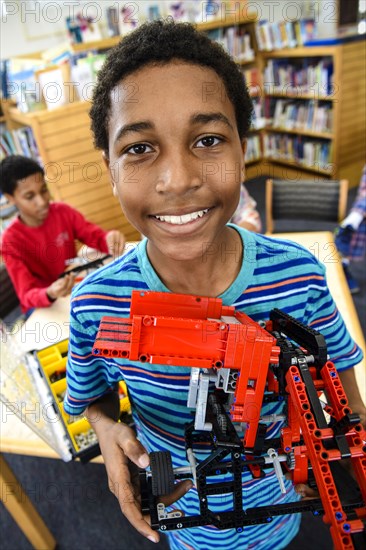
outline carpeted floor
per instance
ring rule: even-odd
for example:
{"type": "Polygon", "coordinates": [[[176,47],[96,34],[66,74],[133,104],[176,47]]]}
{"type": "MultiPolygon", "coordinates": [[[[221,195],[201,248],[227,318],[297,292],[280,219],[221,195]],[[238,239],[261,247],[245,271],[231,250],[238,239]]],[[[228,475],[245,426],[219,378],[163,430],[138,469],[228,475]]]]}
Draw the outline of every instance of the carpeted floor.
{"type": "MultiPolygon", "coordinates": [[[[60,460],[45,459],[6,454],[5,458],[31,498],[58,542],[58,550],[98,550],[102,548],[113,550],[140,550],[156,548],[167,550],[168,546],[163,538],[160,544],[154,545],[137,534],[121,514],[117,502],[108,489],[104,466],[97,464],[64,463],[60,460]]],[[[312,547],[321,550],[332,550],[333,546],[328,529],[321,520],[309,514],[303,515],[300,533],[286,550],[307,550],[312,547]]],[[[2,550],[31,550],[31,546],[1,503],[0,533],[2,550]]],[[[366,280],[364,269],[360,266],[354,266],[353,271],[360,284],[361,293],[353,297],[364,331],[366,327],[366,280]]],[[[248,182],[249,192],[256,198],[262,215],[264,210],[264,189],[263,182],[248,182]]],[[[349,199],[350,203],[355,193],[352,189],[349,199]]],[[[348,480],[343,481],[343,486],[349,486],[348,480]]],[[[366,547],[364,540],[359,548],[366,547]]]]}

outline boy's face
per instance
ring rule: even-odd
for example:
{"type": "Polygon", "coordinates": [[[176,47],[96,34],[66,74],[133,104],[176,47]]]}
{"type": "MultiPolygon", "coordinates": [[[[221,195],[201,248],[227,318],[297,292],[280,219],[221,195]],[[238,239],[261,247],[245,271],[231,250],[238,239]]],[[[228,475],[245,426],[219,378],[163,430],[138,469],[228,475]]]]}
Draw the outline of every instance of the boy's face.
{"type": "Polygon", "coordinates": [[[219,242],[225,226],[237,207],[240,191],[240,185],[244,178],[244,144],[239,139],[234,108],[226,94],[223,82],[213,70],[192,64],[177,61],[158,66],[148,66],[125,78],[112,92],[112,103],[109,127],[109,166],[114,194],[118,197],[128,219],[139,231],[149,239],[149,251],[154,249],[164,256],[177,260],[192,260],[200,258],[210,244],[219,242]]]}
{"type": "Polygon", "coordinates": [[[16,182],[18,183],[13,195],[6,195],[7,199],[18,208],[21,219],[27,226],[38,226],[42,224],[47,217],[49,208],[50,196],[47,186],[41,173],[37,173],[16,182]]]}

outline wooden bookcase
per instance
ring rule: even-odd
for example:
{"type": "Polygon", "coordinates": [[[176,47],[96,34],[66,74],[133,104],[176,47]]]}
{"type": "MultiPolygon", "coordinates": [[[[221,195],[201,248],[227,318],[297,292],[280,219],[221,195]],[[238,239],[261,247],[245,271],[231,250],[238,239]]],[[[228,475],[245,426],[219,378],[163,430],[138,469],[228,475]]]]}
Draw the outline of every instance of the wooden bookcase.
{"type": "Polygon", "coordinates": [[[309,130],[278,128],[269,126],[263,131],[265,135],[276,134],[286,136],[289,140],[293,136],[299,136],[303,139],[329,144],[331,151],[331,157],[327,166],[315,163],[311,166],[285,159],[263,158],[262,168],[265,173],[273,177],[284,179],[290,177],[328,179],[326,178],[348,179],[351,187],[358,185],[365,158],[366,109],[365,105],[366,89],[366,40],[361,40],[329,46],[304,47],[266,52],[261,52],[264,68],[269,60],[286,60],[289,65],[303,59],[309,63],[315,60],[331,60],[333,64],[333,88],[330,94],[324,94],[324,90],[315,87],[308,93],[303,93],[287,91],[281,94],[277,91],[268,91],[268,83],[264,83],[264,101],[273,98],[282,98],[308,102],[312,100],[317,104],[326,104],[332,109],[332,132],[316,132],[309,130]]]}

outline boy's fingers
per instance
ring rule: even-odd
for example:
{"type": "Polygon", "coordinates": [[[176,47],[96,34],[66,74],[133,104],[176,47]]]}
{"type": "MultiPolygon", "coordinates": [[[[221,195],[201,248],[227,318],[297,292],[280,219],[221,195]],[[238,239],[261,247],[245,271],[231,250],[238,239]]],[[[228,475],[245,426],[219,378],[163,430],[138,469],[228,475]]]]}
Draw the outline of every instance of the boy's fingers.
{"type": "Polygon", "coordinates": [[[319,492],[315,490],[310,488],[308,485],[304,484],[299,484],[295,485],[295,492],[301,496],[303,500],[318,498],[319,498],[319,492]]]}
{"type": "Polygon", "coordinates": [[[191,480],[186,480],[176,484],[174,488],[174,491],[168,495],[164,496],[159,499],[165,506],[168,506],[172,504],[178,500],[188,492],[193,486],[193,484],[191,480]]]}
{"type": "MultiPolygon", "coordinates": [[[[192,488],[193,484],[189,479],[184,481],[180,482],[175,486],[174,491],[170,494],[159,498],[159,502],[163,503],[165,506],[169,506],[181,498],[187,492],[192,488]]],[[[158,533],[150,529],[148,536],[145,534],[146,530],[144,526],[144,532],[140,531],[142,535],[143,534],[148,538],[154,542],[160,541],[158,533]]],[[[140,506],[139,502],[136,507],[137,512],[142,518],[146,517],[145,523],[150,524],[150,515],[141,516],[140,506]]],[[[131,509],[131,513],[135,514],[135,511],[131,509]]],[[[132,523],[132,519],[128,520],[132,523]]],[[[137,529],[139,528],[134,524],[137,529]]],[[[137,519],[137,513],[136,516],[137,519]]]]}
{"type": "Polygon", "coordinates": [[[131,439],[123,442],[122,448],[124,453],[134,464],[143,469],[147,468],[150,462],[149,457],[145,449],[140,442],[136,439],[131,439]]]}
{"type": "MultiPolygon", "coordinates": [[[[318,498],[319,498],[319,494],[317,490],[311,489],[308,485],[303,483],[299,483],[294,486],[295,492],[301,496],[303,500],[318,498]]],[[[291,474],[290,473],[286,473],[284,478],[291,480],[292,478],[291,474]]]]}
{"type": "Polygon", "coordinates": [[[141,510],[138,505],[134,504],[129,504],[123,509],[123,513],[126,518],[129,522],[140,534],[148,539],[153,542],[158,543],[160,539],[159,534],[151,528],[149,524],[142,515],[141,510]]]}
{"type": "Polygon", "coordinates": [[[118,499],[122,513],[133,527],[143,536],[154,542],[159,542],[159,535],[151,529],[150,525],[144,518],[141,511],[139,503],[136,500],[134,489],[130,483],[126,482],[122,491],[118,491],[116,495],[118,499]]]}
{"type": "Polygon", "coordinates": [[[134,487],[130,480],[130,474],[127,461],[123,455],[120,455],[116,461],[112,461],[113,465],[110,470],[109,483],[109,488],[118,500],[122,513],[133,527],[143,536],[154,542],[159,542],[159,535],[151,529],[150,525],[143,517],[139,503],[139,496],[136,492],[134,487]]]}

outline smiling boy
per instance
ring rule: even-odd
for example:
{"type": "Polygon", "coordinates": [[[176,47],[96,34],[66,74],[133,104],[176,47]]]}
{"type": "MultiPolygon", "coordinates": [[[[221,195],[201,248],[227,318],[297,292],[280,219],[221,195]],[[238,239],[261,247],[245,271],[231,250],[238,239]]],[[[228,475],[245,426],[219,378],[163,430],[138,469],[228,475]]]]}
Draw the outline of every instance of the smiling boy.
{"type": "MultiPolygon", "coordinates": [[[[141,513],[138,492],[130,479],[128,460],[143,468],[148,466],[148,451],[170,450],[174,467],[187,466],[183,426],[192,419],[186,404],[190,372],[180,367],[142,364],[120,359],[92,357],[91,352],[101,317],[107,315],[129,317],[131,291],[135,289],[183,293],[220,297],[225,305],[233,305],[256,320],[268,319],[270,310],[276,306],[325,334],[330,355],[345,374],[352,407],[360,413],[363,407],[351,367],[360,362],[362,354],[350,337],[327,288],[323,268],[312,255],[298,245],[255,234],[228,223],[236,209],[244,176],[245,137],[249,128],[252,109],[250,99],[238,67],[223,50],[189,25],[157,21],[141,27],[126,37],[112,52],[100,73],[91,113],[96,146],[101,149],[110,171],[113,191],[129,221],[146,237],[135,249],[89,278],[75,290],[72,302],[68,386],[65,408],[69,414],[78,414],[85,410],[97,434],[106,466],[110,485],[126,517],[141,534],[156,543],[159,539],[141,513]],[[118,397],[112,388],[121,377],[127,381],[138,437],[128,426],[118,423],[118,397]]],[[[171,549],[284,549],[298,531],[300,517],[282,516],[268,524],[248,526],[241,532],[204,527],[168,532],[171,549]]],[[[255,480],[243,473],[245,507],[298,500],[291,482],[286,481],[286,495],[281,495],[274,471],[270,469],[264,478],[255,480]]],[[[190,514],[197,513],[197,493],[188,480],[178,485],[167,504],[182,496],[177,506],[190,514]]],[[[212,506],[218,513],[231,507],[224,494],[213,496],[212,506]]],[[[267,426],[267,437],[278,435],[281,422],[267,426]]],[[[282,411],[280,403],[275,410],[265,406],[261,411],[266,414],[282,411]]]]}

